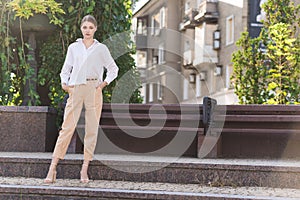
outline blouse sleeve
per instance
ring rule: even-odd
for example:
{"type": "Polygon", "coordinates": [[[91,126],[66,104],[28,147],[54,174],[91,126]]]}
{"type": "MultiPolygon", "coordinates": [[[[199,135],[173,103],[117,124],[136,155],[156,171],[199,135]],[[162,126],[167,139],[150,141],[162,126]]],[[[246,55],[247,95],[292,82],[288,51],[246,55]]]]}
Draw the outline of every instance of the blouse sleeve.
{"type": "Polygon", "coordinates": [[[105,66],[104,66],[107,70],[106,77],[104,81],[106,81],[109,85],[118,75],[118,73],[119,69],[111,55],[107,47],[105,45],[105,55],[106,53],[105,60],[106,58],[105,62],[105,66]]]}
{"type": "Polygon", "coordinates": [[[68,85],[69,79],[71,74],[73,63],[73,58],[70,46],[69,45],[67,52],[65,60],[60,74],[61,80],[61,84],[65,83],[66,84],[68,85]]]}

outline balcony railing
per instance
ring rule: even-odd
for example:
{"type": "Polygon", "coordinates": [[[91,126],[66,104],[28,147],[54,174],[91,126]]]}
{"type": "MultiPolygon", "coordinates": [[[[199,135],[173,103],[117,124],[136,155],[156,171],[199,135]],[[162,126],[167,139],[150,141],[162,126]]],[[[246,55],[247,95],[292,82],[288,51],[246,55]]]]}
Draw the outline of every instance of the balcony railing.
{"type": "Polygon", "coordinates": [[[136,49],[139,50],[143,50],[147,49],[147,35],[143,35],[137,34],[136,37],[136,49]]]}

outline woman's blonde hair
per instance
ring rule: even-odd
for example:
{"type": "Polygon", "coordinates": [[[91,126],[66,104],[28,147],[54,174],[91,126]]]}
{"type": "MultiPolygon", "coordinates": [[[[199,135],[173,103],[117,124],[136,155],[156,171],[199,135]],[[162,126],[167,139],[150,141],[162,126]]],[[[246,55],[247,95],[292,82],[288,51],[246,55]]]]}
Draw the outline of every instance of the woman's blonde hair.
{"type": "Polygon", "coordinates": [[[96,28],[97,26],[97,22],[95,18],[91,15],[87,15],[83,17],[81,21],[81,27],[84,22],[89,22],[94,24],[96,28]]]}

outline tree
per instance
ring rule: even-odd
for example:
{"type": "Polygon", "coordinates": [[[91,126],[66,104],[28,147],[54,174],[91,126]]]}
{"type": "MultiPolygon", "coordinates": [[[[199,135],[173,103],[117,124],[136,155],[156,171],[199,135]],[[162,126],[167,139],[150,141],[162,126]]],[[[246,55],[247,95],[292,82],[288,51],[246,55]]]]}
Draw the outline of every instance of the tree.
{"type": "Polygon", "coordinates": [[[300,37],[297,33],[300,24],[299,15],[300,6],[295,6],[295,4],[289,0],[269,0],[262,6],[266,14],[266,20],[261,22],[264,24],[260,34],[257,38],[250,38],[248,33],[244,32],[236,44],[241,48],[233,54],[232,60],[234,68],[232,78],[235,90],[241,104],[290,104],[300,102],[300,89],[299,85],[300,65],[300,37]]]}

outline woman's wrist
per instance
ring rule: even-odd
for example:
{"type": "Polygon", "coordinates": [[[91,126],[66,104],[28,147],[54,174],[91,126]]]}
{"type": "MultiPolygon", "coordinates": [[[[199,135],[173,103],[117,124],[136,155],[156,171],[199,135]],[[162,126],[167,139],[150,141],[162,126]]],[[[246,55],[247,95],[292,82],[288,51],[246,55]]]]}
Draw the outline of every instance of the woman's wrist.
{"type": "Polygon", "coordinates": [[[67,92],[68,88],[69,87],[65,84],[67,83],[62,83],[62,85],[61,85],[63,90],[67,92]]]}
{"type": "Polygon", "coordinates": [[[103,81],[100,85],[101,88],[103,89],[109,84],[105,81],[103,81]]]}

